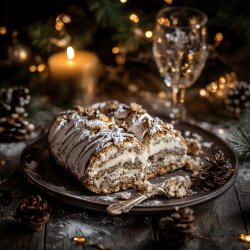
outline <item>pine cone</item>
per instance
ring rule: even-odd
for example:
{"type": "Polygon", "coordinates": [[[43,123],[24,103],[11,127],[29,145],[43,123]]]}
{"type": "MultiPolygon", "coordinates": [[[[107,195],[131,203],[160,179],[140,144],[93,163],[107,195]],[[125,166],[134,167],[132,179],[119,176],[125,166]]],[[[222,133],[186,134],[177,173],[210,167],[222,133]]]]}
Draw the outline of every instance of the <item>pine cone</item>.
{"type": "Polygon", "coordinates": [[[246,83],[248,82],[241,81],[239,82],[237,82],[236,87],[228,92],[227,98],[225,100],[226,109],[229,111],[238,115],[244,111],[250,111],[250,84],[246,83]]]}
{"type": "Polygon", "coordinates": [[[0,137],[4,139],[24,140],[32,138],[35,126],[28,121],[28,115],[25,110],[24,106],[28,104],[30,100],[29,90],[27,88],[19,87],[15,87],[7,89],[2,89],[0,92],[0,117],[1,115],[0,122],[0,137]]]}
{"type": "Polygon", "coordinates": [[[161,243],[164,243],[164,245],[173,246],[178,246],[183,245],[188,242],[191,238],[193,238],[195,226],[194,225],[194,221],[195,219],[193,213],[194,213],[192,209],[190,208],[185,208],[180,210],[176,208],[174,213],[173,213],[169,216],[161,218],[159,222],[159,226],[160,230],[158,233],[158,236],[161,243]]]}
{"type": "Polygon", "coordinates": [[[226,183],[226,181],[230,178],[234,171],[234,170],[229,160],[224,158],[224,154],[220,151],[219,153],[215,154],[215,155],[212,159],[206,158],[207,162],[199,174],[199,178],[202,183],[204,192],[205,191],[210,191],[217,188],[217,187],[222,185],[226,183]]]}
{"type": "Polygon", "coordinates": [[[16,108],[20,108],[25,106],[25,105],[29,104],[30,98],[29,89],[23,87],[19,87],[15,86],[16,87],[5,89],[1,89],[0,92],[0,112],[1,116],[5,116],[11,113],[15,113],[16,112],[16,108]]]}
{"type": "Polygon", "coordinates": [[[42,199],[39,195],[35,195],[37,196],[31,196],[26,199],[23,200],[19,205],[17,209],[17,214],[16,212],[18,222],[22,224],[27,228],[31,230],[40,230],[43,228],[44,224],[48,222],[51,210],[51,208],[47,203],[47,201],[42,199]]]}

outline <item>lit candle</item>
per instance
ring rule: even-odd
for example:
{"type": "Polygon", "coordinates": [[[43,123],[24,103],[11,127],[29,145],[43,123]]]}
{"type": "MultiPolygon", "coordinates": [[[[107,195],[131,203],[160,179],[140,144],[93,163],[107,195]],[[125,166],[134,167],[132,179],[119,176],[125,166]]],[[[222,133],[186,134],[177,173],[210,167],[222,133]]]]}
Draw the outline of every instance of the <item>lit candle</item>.
{"type": "Polygon", "coordinates": [[[67,51],[55,53],[49,57],[48,62],[49,70],[52,78],[60,89],[57,91],[61,91],[61,98],[65,99],[67,95],[71,95],[67,98],[72,98],[74,102],[78,104],[87,105],[91,104],[95,92],[97,79],[99,74],[100,67],[100,63],[97,55],[91,52],[87,51],[80,50],[74,51],[73,47],[68,47],[67,51]]]}
{"type": "Polygon", "coordinates": [[[53,79],[58,80],[72,79],[81,77],[86,74],[95,74],[98,69],[99,62],[98,57],[94,53],[86,51],[80,50],[82,51],[74,51],[73,47],[68,47],[66,51],[56,53],[49,57],[48,62],[49,69],[52,77],[53,79]]]}

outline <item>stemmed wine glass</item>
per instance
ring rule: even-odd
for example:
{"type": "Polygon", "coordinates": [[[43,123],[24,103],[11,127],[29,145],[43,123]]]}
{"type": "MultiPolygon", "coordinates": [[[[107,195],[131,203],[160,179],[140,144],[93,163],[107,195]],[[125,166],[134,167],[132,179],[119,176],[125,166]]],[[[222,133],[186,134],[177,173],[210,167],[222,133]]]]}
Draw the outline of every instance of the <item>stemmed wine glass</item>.
{"type": "Polygon", "coordinates": [[[169,117],[175,120],[183,120],[186,116],[186,110],[184,105],[185,91],[189,87],[197,80],[205,65],[208,53],[207,51],[206,30],[207,16],[202,12],[195,9],[183,7],[169,7],[163,9],[157,14],[155,28],[155,34],[153,44],[153,51],[155,60],[159,71],[164,80],[164,82],[172,91],[172,106],[169,115],[169,117]]]}

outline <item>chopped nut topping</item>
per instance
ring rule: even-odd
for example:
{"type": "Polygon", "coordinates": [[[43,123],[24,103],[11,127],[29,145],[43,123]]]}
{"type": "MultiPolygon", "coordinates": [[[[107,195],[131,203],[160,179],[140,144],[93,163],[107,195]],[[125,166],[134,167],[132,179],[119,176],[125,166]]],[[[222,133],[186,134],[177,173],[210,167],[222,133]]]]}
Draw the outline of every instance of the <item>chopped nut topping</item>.
{"type": "Polygon", "coordinates": [[[126,130],[128,130],[129,127],[127,122],[124,121],[120,126],[126,130]]]}
{"type": "Polygon", "coordinates": [[[84,107],[77,105],[75,107],[74,105],[74,110],[80,113],[84,113],[84,109],[85,111],[84,107]]]}
{"type": "Polygon", "coordinates": [[[65,114],[60,116],[57,118],[58,123],[59,122],[66,121],[70,121],[70,117],[65,114]]]}
{"type": "Polygon", "coordinates": [[[145,117],[142,122],[143,127],[147,130],[146,131],[143,136],[144,141],[145,139],[146,138],[150,139],[151,138],[150,127],[150,120],[146,117],[145,117]]]}
{"type": "Polygon", "coordinates": [[[142,106],[136,103],[132,102],[128,107],[128,109],[129,111],[137,113],[142,114],[146,112],[146,110],[142,108],[142,106]]]}
{"type": "Polygon", "coordinates": [[[143,127],[149,130],[150,130],[150,122],[148,118],[146,117],[145,117],[142,122],[143,127]]]}
{"type": "Polygon", "coordinates": [[[99,113],[98,116],[99,119],[104,122],[109,122],[114,123],[114,119],[111,119],[105,115],[101,113],[99,113]]]}
{"type": "Polygon", "coordinates": [[[111,130],[117,129],[119,127],[115,124],[110,124],[109,127],[111,130]]]}
{"type": "Polygon", "coordinates": [[[186,142],[188,147],[188,153],[190,154],[197,155],[201,153],[202,149],[201,150],[201,145],[198,140],[191,138],[186,138],[186,142]]]}
{"type": "Polygon", "coordinates": [[[69,116],[65,115],[64,114],[61,118],[68,121],[69,120],[70,120],[69,116]]]}
{"type": "Polygon", "coordinates": [[[127,192],[124,192],[120,194],[119,198],[123,200],[127,200],[131,198],[131,193],[127,192]]]}
{"type": "Polygon", "coordinates": [[[80,115],[83,115],[88,117],[88,119],[91,119],[98,118],[103,121],[108,122],[109,120],[109,118],[103,114],[98,110],[96,110],[90,107],[86,108],[76,105],[78,106],[74,106],[74,110],[78,112],[79,112],[80,115]]]}
{"type": "Polygon", "coordinates": [[[116,111],[119,107],[119,102],[115,100],[113,101],[108,101],[105,107],[107,111],[111,112],[112,111],[116,111]]]}
{"type": "Polygon", "coordinates": [[[95,110],[91,108],[86,108],[84,112],[84,115],[87,115],[89,119],[97,118],[97,116],[99,112],[100,111],[95,110]]]}

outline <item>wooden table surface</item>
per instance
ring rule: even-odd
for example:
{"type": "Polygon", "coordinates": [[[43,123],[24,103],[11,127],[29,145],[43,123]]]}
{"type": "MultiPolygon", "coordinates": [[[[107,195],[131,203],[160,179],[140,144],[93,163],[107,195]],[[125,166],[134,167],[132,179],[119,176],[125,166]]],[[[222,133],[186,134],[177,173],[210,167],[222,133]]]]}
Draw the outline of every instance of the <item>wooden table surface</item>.
{"type": "MultiPolygon", "coordinates": [[[[25,179],[20,170],[18,154],[16,155],[17,165],[16,169],[8,181],[1,185],[0,188],[5,187],[11,191],[14,200],[8,207],[0,206],[0,249],[13,249],[24,250],[28,249],[43,250],[47,250],[95,249],[90,247],[85,247],[74,244],[72,238],[76,236],[84,235],[90,240],[101,244],[108,249],[119,250],[126,249],[130,250],[163,249],[172,249],[165,246],[160,246],[158,241],[157,234],[159,220],[164,214],[136,216],[126,215],[115,217],[99,212],[91,211],[76,207],[62,202],[46,194],[40,192],[25,179]],[[20,225],[16,223],[15,218],[16,209],[21,200],[35,194],[39,194],[48,201],[52,208],[51,216],[49,221],[41,231],[33,232],[28,232],[20,225]]],[[[193,239],[180,249],[228,249],[249,249],[250,245],[239,240],[239,235],[249,233],[250,227],[250,161],[246,162],[240,162],[240,168],[234,185],[222,195],[216,199],[197,206],[193,207],[195,215],[195,234],[193,239]]]]}
{"type": "MultiPolygon", "coordinates": [[[[91,211],[76,207],[62,202],[46,194],[41,192],[29,183],[20,171],[19,154],[16,154],[16,169],[8,181],[1,185],[0,188],[6,187],[11,191],[13,198],[13,202],[8,207],[0,206],[0,249],[9,250],[13,249],[20,250],[62,250],[85,249],[95,249],[76,245],[72,240],[73,237],[83,235],[92,241],[103,245],[106,249],[119,250],[125,250],[172,249],[165,246],[160,246],[158,241],[157,232],[159,228],[159,219],[166,214],[131,216],[133,215],[124,215],[115,217],[99,212],[91,211]],[[48,201],[52,208],[51,216],[49,221],[41,231],[31,233],[27,231],[20,225],[16,223],[15,219],[16,209],[21,200],[35,194],[39,194],[48,201]]],[[[218,198],[192,208],[194,209],[196,226],[194,238],[186,245],[180,249],[199,249],[203,250],[220,249],[234,250],[241,249],[250,249],[250,245],[239,240],[239,235],[250,233],[250,161],[246,162],[240,162],[239,171],[235,184],[231,188],[218,198]]],[[[188,103],[192,106],[189,111],[199,119],[208,119],[210,113],[215,114],[216,109],[212,108],[207,112],[204,112],[204,100],[191,97],[188,103]]],[[[156,95],[156,99],[144,92],[141,96],[143,100],[142,105],[148,105],[146,108],[156,108],[150,103],[154,103],[160,98],[156,95]]],[[[48,112],[43,112],[39,113],[36,111],[40,126],[47,126],[51,120],[48,116],[48,112]]],[[[217,119],[210,119],[210,122],[217,122],[217,119]]],[[[118,93],[116,93],[110,98],[116,98],[118,93]]],[[[158,111],[160,106],[155,106],[158,111]]],[[[0,142],[0,154],[2,149],[0,142]]],[[[50,106],[47,111],[51,112],[50,106]]],[[[149,78],[148,82],[152,82],[149,78]]],[[[220,117],[220,112],[217,117],[220,117]]]]}

